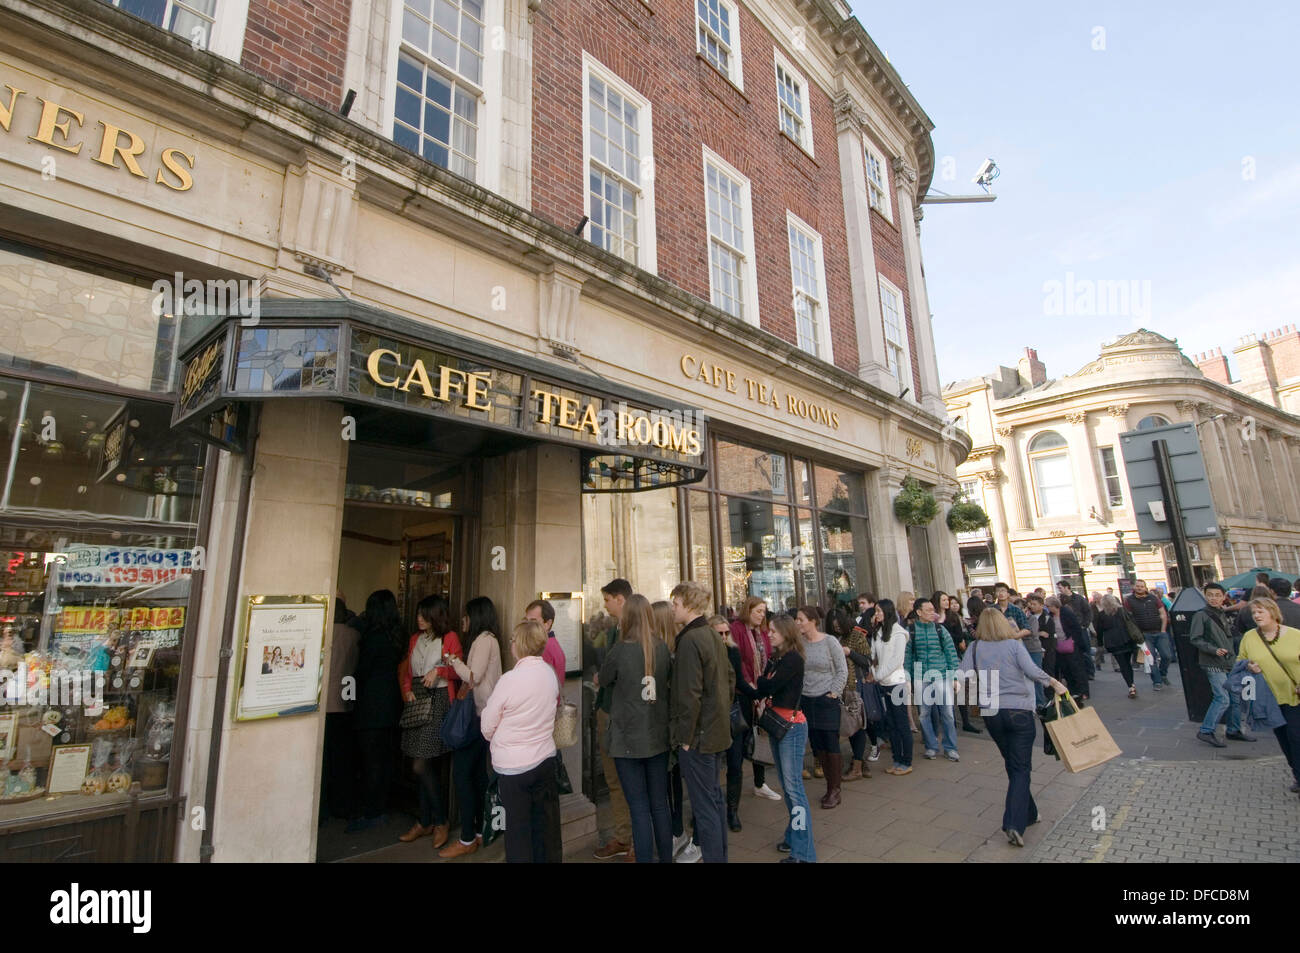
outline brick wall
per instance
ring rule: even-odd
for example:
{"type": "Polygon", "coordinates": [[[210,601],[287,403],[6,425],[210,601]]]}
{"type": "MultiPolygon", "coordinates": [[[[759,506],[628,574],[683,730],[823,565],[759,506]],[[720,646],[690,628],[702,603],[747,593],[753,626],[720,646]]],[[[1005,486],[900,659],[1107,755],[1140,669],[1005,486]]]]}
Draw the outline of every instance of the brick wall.
{"type": "Polygon", "coordinates": [[[1221,348],[1216,348],[1210,351],[1197,354],[1193,361],[1208,379],[1228,386],[1232,383],[1226,358],[1223,353],[1221,348]]]}
{"type": "Polygon", "coordinates": [[[350,0],[250,0],[242,65],[272,83],[332,110],[338,110],[344,96],[342,87],[349,28],[350,0]]]}
{"type": "MultiPolygon", "coordinates": [[[[583,168],[582,54],[585,50],[652,103],[658,272],[662,278],[706,300],[710,298],[702,144],[709,147],[751,180],[760,318],[763,328],[789,341],[796,341],[786,216],[787,208],[822,234],[834,364],[856,374],[858,361],[833,110],[830,98],[814,86],[809,94],[815,160],[779,132],[772,38],[742,7],[739,12],[744,94],[696,55],[694,3],[655,4],[653,13],[641,0],[548,0],[534,18],[534,74],[533,211],[558,224],[571,229],[583,215],[585,175],[583,168]]],[[[783,45],[785,57],[799,65],[783,45]]]]}

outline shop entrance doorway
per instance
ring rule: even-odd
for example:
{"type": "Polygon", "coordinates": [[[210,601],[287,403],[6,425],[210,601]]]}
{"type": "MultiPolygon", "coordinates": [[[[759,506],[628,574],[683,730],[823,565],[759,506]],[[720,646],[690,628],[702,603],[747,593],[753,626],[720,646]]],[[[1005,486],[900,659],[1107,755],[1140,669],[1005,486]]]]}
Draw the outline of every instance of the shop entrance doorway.
{"type": "MultiPolygon", "coordinates": [[[[351,408],[359,439],[349,447],[336,591],[344,599],[349,614],[363,614],[370,594],[387,589],[395,596],[403,628],[402,655],[409,635],[417,631],[416,606],[429,595],[446,597],[457,630],[466,601],[477,594],[482,471],[498,457],[527,443],[513,435],[400,413],[384,415],[372,408],[351,408]]],[[[348,825],[361,814],[361,761],[358,750],[337,733],[351,731],[346,719],[327,715],[321,806],[316,855],[319,862],[346,860],[395,846],[418,815],[418,799],[409,760],[400,754],[398,729],[392,729],[390,779],[381,823],[349,832],[348,825]],[[345,758],[342,772],[334,761],[345,758]]],[[[443,802],[455,810],[447,757],[440,766],[443,802]]]]}

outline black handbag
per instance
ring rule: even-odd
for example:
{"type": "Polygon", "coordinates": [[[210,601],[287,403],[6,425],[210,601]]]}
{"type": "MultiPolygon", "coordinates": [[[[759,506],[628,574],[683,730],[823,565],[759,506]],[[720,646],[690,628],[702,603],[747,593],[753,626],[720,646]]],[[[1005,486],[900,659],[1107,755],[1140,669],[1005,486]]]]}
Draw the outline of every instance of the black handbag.
{"type": "MultiPolygon", "coordinates": [[[[1049,733],[1046,729],[1046,725],[1061,716],[1059,704],[1054,696],[1036,709],[1038,716],[1044,727],[1044,740],[1043,751],[1045,755],[1052,756],[1060,760],[1060,756],[1054,746],[1049,733]]],[[[1065,696],[1076,712],[1080,711],[1082,704],[1078,699],[1071,695],[1065,696]]]]}
{"type": "Polygon", "coordinates": [[[765,731],[773,743],[779,743],[789,731],[793,723],[784,718],[776,713],[770,705],[764,709],[757,726],[765,731]]]}
{"type": "Polygon", "coordinates": [[[730,711],[730,729],[733,740],[749,730],[749,725],[743,714],[741,702],[738,699],[734,701],[730,711]]]}
{"type": "Polygon", "coordinates": [[[883,721],[885,717],[885,712],[882,692],[878,683],[872,682],[859,681],[858,686],[859,694],[862,700],[865,724],[877,724],[883,721]]]}

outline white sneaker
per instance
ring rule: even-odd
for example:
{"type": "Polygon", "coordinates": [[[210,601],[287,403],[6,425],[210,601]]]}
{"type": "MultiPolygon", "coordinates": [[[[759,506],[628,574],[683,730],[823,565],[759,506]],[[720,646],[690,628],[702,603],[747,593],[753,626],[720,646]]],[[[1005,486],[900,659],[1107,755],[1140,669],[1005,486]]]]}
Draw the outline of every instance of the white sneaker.
{"type": "Polygon", "coordinates": [[[782,796],[773,790],[766,783],[761,786],[753,788],[753,794],[758,797],[777,801],[782,800],[782,796]]]}
{"type": "Polygon", "coordinates": [[[681,835],[674,837],[673,842],[672,851],[675,858],[691,840],[691,836],[689,832],[685,832],[681,835]]]}
{"type": "Polygon", "coordinates": [[[879,760],[880,752],[879,745],[872,745],[869,752],[867,759],[868,762],[875,762],[879,760]]]}
{"type": "Polygon", "coordinates": [[[692,843],[688,843],[674,859],[674,863],[686,864],[699,863],[702,859],[702,853],[699,847],[692,843]]]}
{"type": "Polygon", "coordinates": [[[959,762],[960,760],[959,756],[957,752],[947,752],[946,755],[947,759],[953,762],[959,762]]]}

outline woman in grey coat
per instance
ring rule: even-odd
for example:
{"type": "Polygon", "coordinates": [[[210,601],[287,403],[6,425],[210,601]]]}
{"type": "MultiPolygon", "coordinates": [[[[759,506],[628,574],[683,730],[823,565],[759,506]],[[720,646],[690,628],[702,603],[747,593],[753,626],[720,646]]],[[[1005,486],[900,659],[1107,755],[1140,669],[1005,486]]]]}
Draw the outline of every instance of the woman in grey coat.
{"type": "Polygon", "coordinates": [[[668,684],[672,659],[667,644],[657,636],[651,606],[644,596],[635,593],[627,599],[619,627],[620,639],[608,650],[599,674],[599,684],[612,692],[607,745],[629,806],[633,833],[633,849],[637,862],[654,862],[671,863],[673,835],[668,796],[669,706],[668,684]]]}

